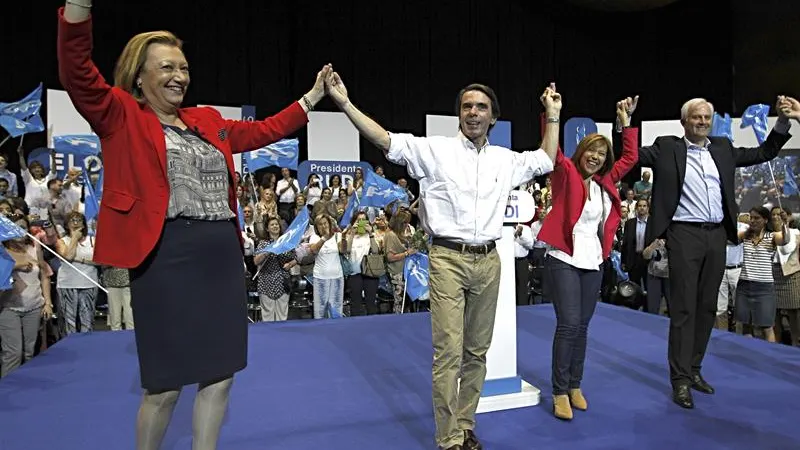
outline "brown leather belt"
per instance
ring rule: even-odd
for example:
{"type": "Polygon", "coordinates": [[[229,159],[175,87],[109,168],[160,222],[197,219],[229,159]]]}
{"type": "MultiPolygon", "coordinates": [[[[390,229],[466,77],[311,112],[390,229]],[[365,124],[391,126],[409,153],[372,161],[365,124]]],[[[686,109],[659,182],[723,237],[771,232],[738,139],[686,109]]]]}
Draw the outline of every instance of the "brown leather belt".
{"type": "Polygon", "coordinates": [[[433,238],[432,244],[443,247],[463,253],[483,254],[487,254],[496,248],[496,242],[493,241],[487,244],[477,245],[464,244],[441,238],[433,238]]]}

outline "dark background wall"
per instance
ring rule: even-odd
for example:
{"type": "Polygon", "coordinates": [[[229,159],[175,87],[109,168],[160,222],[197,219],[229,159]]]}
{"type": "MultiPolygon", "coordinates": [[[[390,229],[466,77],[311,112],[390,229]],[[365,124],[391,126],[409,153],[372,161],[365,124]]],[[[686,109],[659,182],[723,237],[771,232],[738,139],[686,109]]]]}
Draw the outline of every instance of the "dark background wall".
{"type": "MultiPolygon", "coordinates": [[[[735,0],[684,0],[650,11],[620,12],[595,10],[563,1],[539,1],[419,0],[372,2],[350,1],[328,2],[306,0],[144,1],[94,0],[95,61],[103,74],[110,80],[114,64],[126,41],[137,32],[168,28],[183,38],[193,77],[187,104],[256,105],[259,119],[274,113],[309,90],[318,69],[329,61],[340,72],[355,103],[389,129],[425,134],[425,113],[453,113],[455,93],[463,86],[477,80],[497,89],[503,118],[513,121],[513,142],[516,149],[538,147],[540,132],[537,117],[541,109],[538,98],[545,85],[554,80],[564,97],[563,119],[579,115],[611,122],[615,101],[624,96],[641,94],[638,120],[677,118],[680,106],[686,99],[700,95],[710,99],[719,110],[736,114],[753,101],[772,102],[778,91],[797,92],[798,59],[795,42],[784,41],[792,28],[785,21],[800,22],[794,1],[765,0],[758,3],[735,0]],[[752,41],[749,32],[755,18],[763,22],[752,41]]],[[[0,38],[13,50],[4,59],[0,98],[6,102],[23,96],[42,80],[47,88],[59,88],[55,53],[56,11],[63,1],[12,2],[10,17],[0,29],[0,38]]],[[[382,164],[382,154],[362,142],[362,160],[382,164]]],[[[27,137],[26,149],[44,145],[44,133],[27,137]]],[[[389,177],[403,176],[404,168],[387,165],[389,177]]],[[[333,104],[326,100],[317,108],[333,111],[333,104]]],[[[304,129],[297,134],[304,143],[304,129]]]]}

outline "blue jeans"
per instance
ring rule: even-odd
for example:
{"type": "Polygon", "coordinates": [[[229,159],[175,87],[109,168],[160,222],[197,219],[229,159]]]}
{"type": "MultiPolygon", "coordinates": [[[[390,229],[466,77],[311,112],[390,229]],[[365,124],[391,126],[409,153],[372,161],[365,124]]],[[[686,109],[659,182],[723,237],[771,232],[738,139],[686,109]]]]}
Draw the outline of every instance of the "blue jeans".
{"type": "Polygon", "coordinates": [[[343,314],[344,278],[328,279],[313,278],[313,305],[314,319],[331,318],[341,318],[343,314]]]}
{"type": "Polygon", "coordinates": [[[602,264],[595,270],[578,269],[549,255],[545,261],[545,271],[549,287],[549,294],[555,309],[557,323],[553,343],[552,372],[551,376],[553,395],[567,394],[569,389],[579,389],[583,374],[587,340],[587,329],[599,298],[602,279],[602,264]]]}

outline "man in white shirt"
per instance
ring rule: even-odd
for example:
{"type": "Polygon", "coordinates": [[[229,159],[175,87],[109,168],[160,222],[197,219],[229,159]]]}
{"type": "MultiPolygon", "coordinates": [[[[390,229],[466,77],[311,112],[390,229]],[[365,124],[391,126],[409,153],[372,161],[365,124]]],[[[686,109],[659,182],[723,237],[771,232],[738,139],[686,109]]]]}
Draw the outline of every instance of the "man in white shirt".
{"type": "Polygon", "coordinates": [[[296,179],[292,179],[289,168],[281,168],[282,179],[277,181],[275,189],[278,197],[278,210],[279,214],[287,223],[291,223],[294,218],[293,210],[294,210],[296,194],[300,191],[299,185],[296,179]]]}
{"type": "Polygon", "coordinates": [[[486,374],[486,354],[491,344],[500,278],[500,264],[495,241],[501,238],[506,202],[511,190],[533,178],[552,171],[557,152],[561,99],[553,84],[545,90],[541,100],[546,109],[547,118],[542,145],[543,149],[519,153],[488,143],[487,135],[501,113],[492,88],[475,83],[459,91],[456,102],[460,131],[456,137],[417,137],[407,134],[390,133],[360,111],[349,101],[346,88],[338,74],[332,73],[326,80],[326,88],[332,98],[364,137],[383,150],[388,160],[406,166],[410,176],[419,181],[421,201],[419,215],[421,225],[433,238],[429,259],[431,318],[434,353],[433,370],[433,398],[437,443],[441,449],[478,449],[483,448],[474,433],[476,410],[486,374]]]}

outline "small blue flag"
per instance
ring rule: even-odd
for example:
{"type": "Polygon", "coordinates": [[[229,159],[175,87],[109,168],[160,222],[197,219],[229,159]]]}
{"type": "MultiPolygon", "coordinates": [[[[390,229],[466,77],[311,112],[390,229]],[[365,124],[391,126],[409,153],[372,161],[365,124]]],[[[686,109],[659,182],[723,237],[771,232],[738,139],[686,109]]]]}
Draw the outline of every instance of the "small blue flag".
{"type": "Polygon", "coordinates": [[[308,208],[302,208],[301,210],[284,233],[277,240],[260,250],[255,252],[255,254],[267,253],[280,254],[296,249],[299,246],[303,236],[309,224],[309,215],[308,208]]]}
{"type": "Polygon", "coordinates": [[[404,267],[404,278],[406,282],[406,292],[410,298],[414,301],[427,298],[429,291],[429,260],[428,255],[421,253],[415,253],[405,258],[404,267]]]}
{"type": "Polygon", "coordinates": [[[350,197],[349,196],[348,202],[342,217],[339,224],[341,228],[347,227],[350,223],[354,215],[358,210],[360,205],[359,199],[357,195],[357,191],[354,190],[350,197]]]}
{"type": "Polygon", "coordinates": [[[238,218],[240,229],[242,232],[245,228],[245,221],[242,206],[237,201],[238,214],[238,218]]]}
{"type": "Polygon", "coordinates": [[[740,128],[752,127],[757,139],[759,145],[763,144],[766,140],[767,136],[768,123],[769,105],[763,104],[757,104],[748,106],[743,114],[740,128]]]}
{"type": "Polygon", "coordinates": [[[99,202],[89,177],[88,171],[82,171],[84,188],[85,192],[84,199],[84,215],[86,220],[89,221],[95,220],[98,216],[99,212],[99,202]]]}
{"type": "Polygon", "coordinates": [[[724,137],[728,138],[731,142],[733,141],[732,126],[732,120],[729,114],[725,113],[724,117],[715,112],[713,117],[712,128],[710,135],[716,137],[724,137]]]}
{"type": "Polygon", "coordinates": [[[9,219],[5,215],[0,215],[0,242],[2,242],[22,237],[26,235],[26,230],[24,230],[9,219]]]}
{"type": "Polygon", "coordinates": [[[4,246],[0,246],[0,290],[11,290],[13,283],[12,273],[15,265],[15,260],[9,255],[4,246]]]}
{"type": "Polygon", "coordinates": [[[9,103],[0,103],[0,126],[6,129],[11,136],[15,138],[27,133],[44,131],[45,127],[40,116],[42,88],[42,82],[37,88],[20,101],[9,103]]]}
{"type": "Polygon", "coordinates": [[[789,195],[800,195],[800,188],[798,188],[797,179],[791,167],[791,162],[788,158],[785,162],[785,177],[783,187],[783,194],[788,196],[789,195]]]}
{"type": "Polygon", "coordinates": [[[298,139],[284,139],[262,148],[247,152],[243,154],[243,164],[249,172],[255,172],[263,168],[274,166],[296,170],[298,165],[299,143],[298,139]]]}
{"type": "Polygon", "coordinates": [[[54,147],[57,152],[64,154],[71,154],[77,157],[82,158],[99,155],[101,150],[101,146],[99,138],[94,135],[63,135],[63,136],[53,136],[54,147]]]}
{"type": "Polygon", "coordinates": [[[408,205],[408,196],[406,190],[394,183],[374,173],[375,172],[368,168],[364,176],[364,181],[363,190],[359,206],[363,207],[368,206],[382,208],[394,201],[399,200],[408,205]]]}
{"type": "Polygon", "coordinates": [[[610,260],[612,265],[615,270],[620,281],[628,281],[629,277],[627,273],[622,270],[621,255],[622,254],[618,251],[615,250],[610,253],[610,260]]]}

